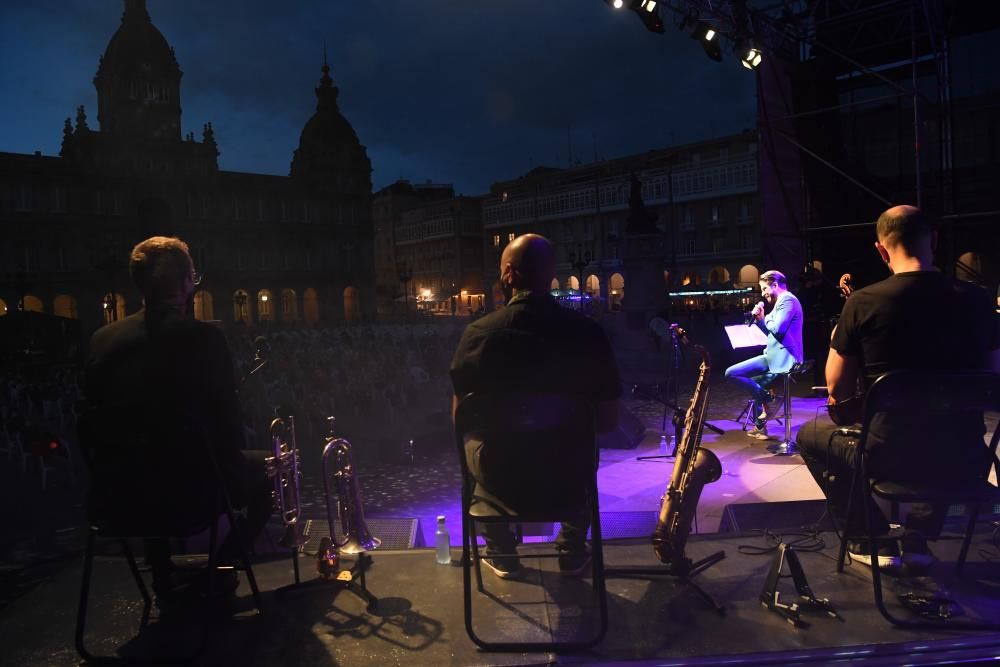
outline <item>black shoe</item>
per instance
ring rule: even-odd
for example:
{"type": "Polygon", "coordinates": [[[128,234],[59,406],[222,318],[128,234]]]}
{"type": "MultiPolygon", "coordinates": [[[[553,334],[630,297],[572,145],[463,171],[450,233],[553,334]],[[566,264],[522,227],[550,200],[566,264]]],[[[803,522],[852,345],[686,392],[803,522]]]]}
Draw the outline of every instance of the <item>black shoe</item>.
{"type": "Polygon", "coordinates": [[[502,579],[514,579],[519,577],[523,573],[523,569],[518,558],[510,557],[492,557],[488,556],[481,561],[497,576],[502,579]]]}
{"type": "MultiPolygon", "coordinates": [[[[883,540],[877,540],[877,554],[876,558],[879,568],[889,574],[898,573],[901,563],[899,547],[895,540],[883,540]]],[[[870,551],[868,541],[851,541],[848,545],[848,552],[852,559],[871,567],[873,561],[870,551]]]]}

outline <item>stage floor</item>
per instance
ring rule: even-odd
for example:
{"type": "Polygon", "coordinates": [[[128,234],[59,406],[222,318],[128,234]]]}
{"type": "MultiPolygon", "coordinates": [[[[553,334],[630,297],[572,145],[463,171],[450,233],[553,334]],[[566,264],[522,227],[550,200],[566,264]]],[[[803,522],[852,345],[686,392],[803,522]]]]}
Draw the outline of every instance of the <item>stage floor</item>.
{"type": "MultiPolygon", "coordinates": [[[[1000,656],[1000,635],[913,632],[893,629],[873,607],[869,569],[856,563],[841,575],[835,574],[833,534],[823,532],[824,550],[800,555],[814,593],[830,599],[845,621],[804,612],[809,628],[796,629],[757,602],[772,556],[741,554],[739,546],[770,547],[761,532],[715,533],[719,530],[766,529],[792,540],[815,524],[823,510],[822,495],[799,457],[771,456],[764,443],[746,437],[734,418],[746,399],[722,382],[714,387],[708,420],[727,431],[721,436],[706,430],[702,444],[720,456],[723,478],[705,488],[697,511],[697,533],[689,542],[687,555],[697,558],[723,548],[728,556],[697,580],[728,609],[725,617],[717,616],[694,592],[669,580],[610,579],[608,584],[611,624],[606,638],[595,650],[570,656],[483,653],[467,638],[462,619],[461,568],[435,565],[432,550],[376,551],[368,586],[383,602],[372,615],[351,594],[313,585],[279,596],[274,592],[292,581],[290,560],[273,556],[281,527],[273,524],[257,549],[271,559],[256,566],[268,613],[258,618],[250,612],[249,588],[244,580],[238,591],[237,616],[200,604],[172,618],[155,619],[138,637],[141,601],[122,559],[111,557],[97,558],[89,637],[93,652],[178,654],[194,647],[206,626],[211,640],[197,664],[332,665],[364,663],[410,665],[491,665],[647,661],[654,664],[715,660],[711,656],[735,654],[729,663],[755,664],[833,661],[809,657],[809,652],[843,646],[836,660],[863,659],[891,664],[928,660],[943,641],[957,651],[977,647],[1000,656]],[[737,514],[727,505],[754,512],[737,514]]],[[[56,531],[56,539],[31,541],[2,566],[0,583],[9,582],[0,607],[0,665],[76,664],[73,631],[80,574],[80,511],[56,513],[79,492],[52,484],[40,504],[28,493],[13,494],[34,526],[56,531]]],[[[642,442],[633,450],[602,450],[599,485],[604,535],[643,535],[641,539],[612,541],[606,548],[607,567],[656,564],[647,538],[670,473],[673,461],[640,461],[636,457],[659,453],[662,409],[657,403],[631,400],[626,404],[648,427],[642,442]]],[[[433,543],[434,516],[447,514],[453,546],[460,543],[458,517],[458,468],[453,445],[445,439],[414,462],[359,466],[368,517],[418,519],[424,545],[433,543]]],[[[528,562],[530,578],[521,582],[504,582],[484,571],[493,598],[477,596],[477,627],[486,636],[534,637],[548,627],[584,629],[597,610],[587,609],[589,585],[557,575],[551,561],[528,562]]],[[[958,548],[954,542],[935,543],[932,547],[943,560],[933,575],[968,614],[1000,616],[1000,558],[995,527],[985,515],[971,551],[966,578],[955,582],[948,559],[958,548]]],[[[307,471],[303,492],[305,516],[324,521],[321,483],[307,471]]],[[[823,407],[821,399],[797,395],[793,400],[793,434],[823,407]]],[[[781,583],[783,599],[795,599],[790,579],[781,583]]],[[[313,576],[312,561],[302,558],[303,580],[313,576]]],[[[16,475],[11,483],[33,483],[31,475],[16,475]]],[[[916,579],[902,585],[921,587],[928,582],[916,579]]],[[[888,579],[887,590],[902,584],[888,579]]]]}
{"type": "MultiPolygon", "coordinates": [[[[373,614],[351,593],[316,582],[312,558],[300,558],[304,585],[278,595],[277,590],[292,583],[292,570],[289,558],[272,560],[254,567],[264,595],[265,614],[254,614],[245,576],[231,603],[198,601],[162,617],[154,610],[151,622],[140,632],[140,598],[123,559],[103,556],[96,560],[87,636],[90,649],[99,654],[175,656],[194,652],[206,631],[207,643],[194,665],[524,665],[644,662],[651,664],[716,663],[725,654],[731,664],[790,664],[861,659],[880,664],[918,663],[972,649],[994,655],[1000,648],[1000,634],[900,630],[890,626],[873,607],[869,568],[857,563],[835,573],[835,535],[821,532],[822,550],[800,553],[801,564],[816,596],[828,598],[843,620],[815,611],[801,612],[809,627],[797,628],[761,606],[759,599],[774,553],[747,555],[741,550],[771,546],[760,534],[694,536],[686,552],[695,559],[723,549],[727,557],[695,579],[726,608],[721,616],[690,588],[666,577],[656,580],[613,578],[608,580],[609,632],[597,648],[573,655],[480,652],[465,633],[462,610],[462,578],[456,549],[452,566],[436,565],[432,549],[372,553],[375,561],[367,577],[368,587],[381,601],[373,614]]],[[[487,639],[542,639],[552,626],[560,638],[569,639],[592,629],[597,613],[589,580],[560,577],[552,560],[526,559],[526,579],[504,582],[485,570],[482,576],[490,596],[475,594],[476,629],[487,639]]],[[[69,665],[77,663],[72,640],[81,567],[64,569],[0,611],[0,643],[4,665],[69,665]]],[[[964,578],[957,580],[949,559],[957,550],[958,542],[935,542],[932,547],[941,560],[932,570],[933,578],[886,579],[889,604],[903,616],[911,613],[899,605],[893,592],[937,590],[960,604],[964,618],[1000,618],[1000,571],[996,539],[986,523],[975,539],[964,578]]],[[[605,545],[607,567],[656,564],[647,540],[627,540],[605,545]]],[[[790,578],[778,583],[783,602],[797,599],[790,578]]]]}

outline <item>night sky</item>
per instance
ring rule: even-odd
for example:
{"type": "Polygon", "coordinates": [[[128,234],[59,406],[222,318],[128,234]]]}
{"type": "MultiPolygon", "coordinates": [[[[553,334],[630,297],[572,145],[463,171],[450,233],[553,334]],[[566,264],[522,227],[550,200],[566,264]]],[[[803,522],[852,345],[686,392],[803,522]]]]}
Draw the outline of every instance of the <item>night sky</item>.
{"type": "MultiPolygon", "coordinates": [[[[457,193],[484,194],[491,182],[513,178],[538,165],[558,166],[593,161],[733,133],[756,125],[754,77],[724,48],[723,63],[710,62],[697,43],[675,27],[672,15],[665,14],[666,34],[648,33],[634,13],[613,10],[601,0],[386,0],[371,2],[340,0],[147,0],[152,20],[173,47],[181,69],[182,135],[192,130],[200,140],[202,124],[212,120],[220,147],[221,169],[286,175],[302,127],[315,108],[314,89],[321,74],[324,39],[341,110],[354,127],[372,162],[375,190],[401,178],[455,184],[457,193]]],[[[121,0],[4,0],[0,6],[0,151],[58,155],[63,121],[84,103],[91,128],[98,128],[96,94],[92,82],[100,57],[121,20],[121,0]]]]}

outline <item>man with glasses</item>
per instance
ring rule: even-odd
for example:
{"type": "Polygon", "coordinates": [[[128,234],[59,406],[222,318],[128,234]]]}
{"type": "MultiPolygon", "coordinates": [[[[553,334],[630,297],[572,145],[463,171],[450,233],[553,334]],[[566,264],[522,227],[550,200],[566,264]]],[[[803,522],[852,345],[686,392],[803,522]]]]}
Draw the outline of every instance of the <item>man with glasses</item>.
{"type": "MultiPolygon", "coordinates": [[[[129,267],[131,278],[144,297],[144,309],[97,330],[91,339],[83,377],[88,406],[126,416],[130,410],[164,420],[164,429],[172,428],[171,420],[192,420],[206,437],[233,507],[245,511],[244,533],[249,542],[260,532],[272,510],[271,485],[264,471],[265,452],[244,450],[243,421],[237,393],[236,376],[229,348],[221,329],[188,316],[188,303],[202,277],[194,268],[187,245],[181,239],[156,236],[137,244],[131,253],[129,267]]],[[[174,469],[160,469],[155,466],[138,466],[155,471],[127,488],[154,495],[157,488],[170,497],[158,504],[172,515],[163,518],[176,525],[201,525],[213,511],[218,490],[213,463],[204,450],[185,451],[186,442],[170,443],[177,448],[174,469]]],[[[175,583],[167,540],[148,540],[145,555],[153,570],[154,590],[161,601],[170,595],[175,583]]],[[[227,562],[239,553],[230,535],[219,549],[219,562],[227,562]]],[[[144,507],[145,498],[114,497],[115,505],[144,507]]],[[[95,487],[98,494],[107,490],[95,487]]]]}

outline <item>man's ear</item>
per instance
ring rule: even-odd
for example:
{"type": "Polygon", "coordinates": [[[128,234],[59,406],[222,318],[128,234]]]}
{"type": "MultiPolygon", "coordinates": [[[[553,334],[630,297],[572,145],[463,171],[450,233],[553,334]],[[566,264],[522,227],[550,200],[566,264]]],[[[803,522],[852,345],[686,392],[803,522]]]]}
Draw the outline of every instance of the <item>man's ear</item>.
{"type": "Polygon", "coordinates": [[[877,240],[874,245],[876,250],[882,259],[884,263],[888,265],[890,260],[888,251],[882,243],[877,240]]]}

